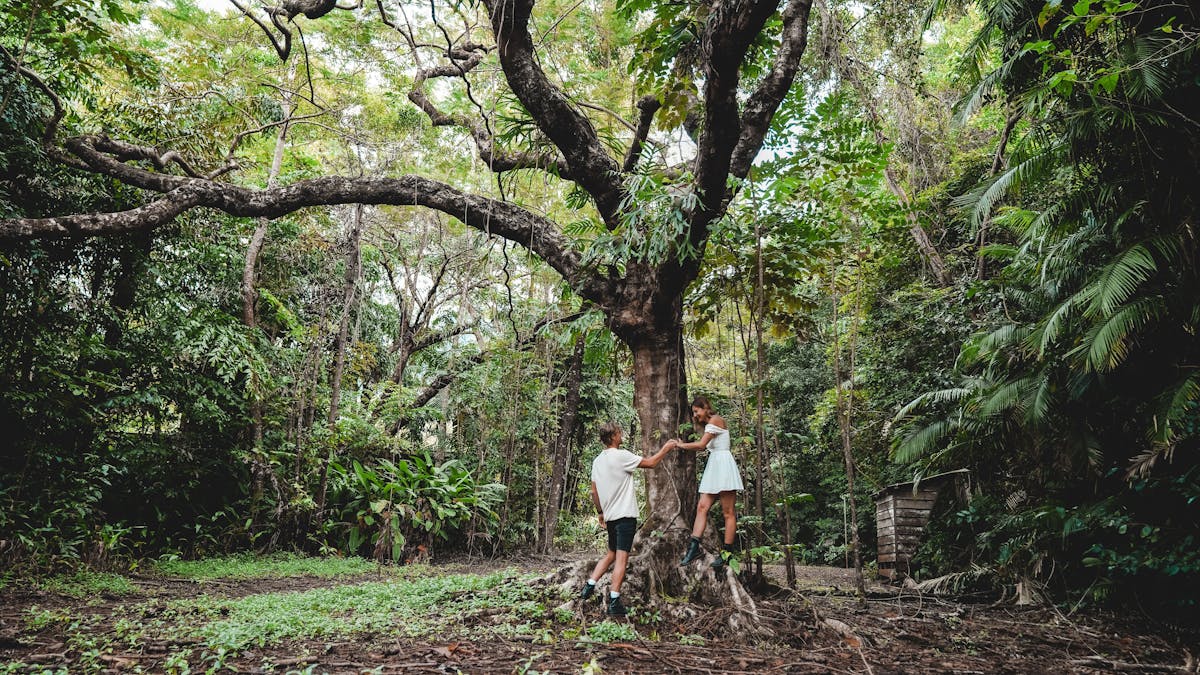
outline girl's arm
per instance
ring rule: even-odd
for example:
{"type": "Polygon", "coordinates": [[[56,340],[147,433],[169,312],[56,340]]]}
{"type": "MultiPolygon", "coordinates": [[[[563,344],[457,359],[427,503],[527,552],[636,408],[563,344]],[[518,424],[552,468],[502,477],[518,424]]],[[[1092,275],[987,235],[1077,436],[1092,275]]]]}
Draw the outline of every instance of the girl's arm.
{"type": "MultiPolygon", "coordinates": [[[[710,432],[705,432],[703,436],[697,441],[686,443],[681,440],[677,442],[676,447],[680,449],[695,450],[701,450],[706,448],[711,440],[716,436],[710,432]]],[[[713,415],[708,422],[723,429],[727,429],[724,418],[718,415],[713,415]]]]}
{"type": "Polygon", "coordinates": [[[706,448],[715,435],[710,432],[706,432],[699,440],[691,442],[684,442],[681,440],[676,443],[676,448],[690,450],[700,450],[706,448]]]}

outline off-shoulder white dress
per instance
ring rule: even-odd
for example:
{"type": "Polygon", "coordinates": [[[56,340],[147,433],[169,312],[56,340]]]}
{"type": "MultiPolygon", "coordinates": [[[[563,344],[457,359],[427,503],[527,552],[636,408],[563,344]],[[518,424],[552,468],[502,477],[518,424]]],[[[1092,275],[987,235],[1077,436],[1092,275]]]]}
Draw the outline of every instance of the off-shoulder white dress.
{"type": "Polygon", "coordinates": [[[704,432],[714,434],[707,447],[709,455],[699,487],[699,492],[703,494],[716,494],[726,491],[743,491],[744,487],[736,461],[730,450],[729,431],[710,423],[705,426],[704,432]]]}

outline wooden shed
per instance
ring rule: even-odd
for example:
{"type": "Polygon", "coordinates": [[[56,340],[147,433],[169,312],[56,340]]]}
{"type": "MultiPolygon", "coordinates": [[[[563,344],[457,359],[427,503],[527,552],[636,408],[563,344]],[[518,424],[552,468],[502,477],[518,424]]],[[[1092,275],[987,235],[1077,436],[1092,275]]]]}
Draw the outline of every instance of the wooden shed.
{"type": "Polygon", "coordinates": [[[953,486],[964,501],[969,500],[969,471],[965,468],[904,483],[890,485],[875,493],[877,534],[878,569],[880,576],[894,581],[909,575],[911,558],[918,547],[938,495],[948,486],[953,486]]]}

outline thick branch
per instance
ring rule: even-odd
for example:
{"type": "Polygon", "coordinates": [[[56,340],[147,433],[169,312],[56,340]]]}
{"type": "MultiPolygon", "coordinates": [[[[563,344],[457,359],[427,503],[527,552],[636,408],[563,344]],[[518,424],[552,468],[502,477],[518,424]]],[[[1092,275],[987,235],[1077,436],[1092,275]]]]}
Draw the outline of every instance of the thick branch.
{"type": "Polygon", "coordinates": [[[0,220],[0,240],[36,239],[75,235],[90,236],[119,234],[136,231],[153,229],[170,222],[189,209],[201,205],[204,200],[202,195],[187,187],[182,187],[168,193],[158,200],[141,207],[119,213],[97,213],[45,218],[0,220]]]}
{"type": "Polygon", "coordinates": [[[562,153],[575,181],[592,196],[603,221],[611,228],[617,227],[622,192],[618,164],[607,152],[590,121],[574,107],[561,90],[551,83],[538,63],[528,24],[533,5],[532,0],[485,0],[496,39],[500,62],[508,83],[541,130],[562,153]]]}
{"type": "Polygon", "coordinates": [[[635,136],[625,156],[622,168],[623,172],[631,172],[635,167],[641,155],[644,144],[648,136],[655,113],[661,108],[661,102],[655,97],[650,94],[640,99],[637,104],[639,111],[638,125],[635,131],[635,136]]]}
{"type": "Polygon", "coordinates": [[[791,0],[782,14],[783,24],[782,40],[771,71],[764,77],[745,105],[741,119],[741,133],[731,159],[730,174],[743,179],[748,174],[754,158],[761,148],[774,114],[792,86],[803,54],[807,46],[808,22],[813,0],[791,0]]]}
{"type": "Polygon", "coordinates": [[[174,187],[151,204],[124,212],[86,214],[47,218],[0,220],[0,240],[43,238],[76,234],[103,235],[153,228],[169,222],[188,209],[200,206],[217,209],[234,216],[276,218],[306,207],[359,203],[363,204],[428,207],[453,216],[469,226],[515,242],[541,257],[584,297],[594,296],[597,290],[583,275],[577,254],[551,221],[513,204],[462,192],[444,183],[412,175],[395,178],[360,178],[326,177],[300,181],[283,187],[260,190],[203,180],[156,174],[124,165],[120,165],[140,174],[131,184],[161,182],[174,187]]]}
{"type": "MultiPolygon", "coordinates": [[[[775,11],[776,3],[770,0],[752,0],[748,2],[719,3],[714,9],[702,38],[702,52],[704,56],[704,121],[698,145],[695,186],[701,203],[690,215],[692,245],[700,247],[707,238],[709,224],[721,216],[728,202],[727,183],[734,149],[738,146],[742,128],[738,102],[739,71],[752,41],[775,11]]],[[[688,266],[688,276],[693,276],[699,260],[688,266]]],[[[762,141],[759,137],[759,145],[752,148],[751,157],[756,153],[762,141]]],[[[798,58],[798,54],[788,52],[791,57],[798,58]]],[[[764,97],[763,104],[771,103],[764,97]]]]}

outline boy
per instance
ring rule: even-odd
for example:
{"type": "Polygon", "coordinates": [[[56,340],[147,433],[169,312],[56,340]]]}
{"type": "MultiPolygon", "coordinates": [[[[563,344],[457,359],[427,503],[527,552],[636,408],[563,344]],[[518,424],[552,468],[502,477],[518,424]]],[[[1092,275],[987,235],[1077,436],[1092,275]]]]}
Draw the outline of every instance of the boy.
{"type": "Polygon", "coordinates": [[[608,550],[606,556],[599,561],[580,593],[581,599],[588,599],[592,594],[600,577],[613,565],[607,614],[613,616],[624,616],[627,612],[620,600],[620,590],[637,526],[638,507],[632,472],[638,468],[654,468],[677,441],[668,441],[653,457],[643,458],[619,447],[623,439],[623,430],[613,421],[600,426],[599,437],[605,448],[593,461],[591,491],[601,527],[606,527],[608,534],[608,550]]]}

